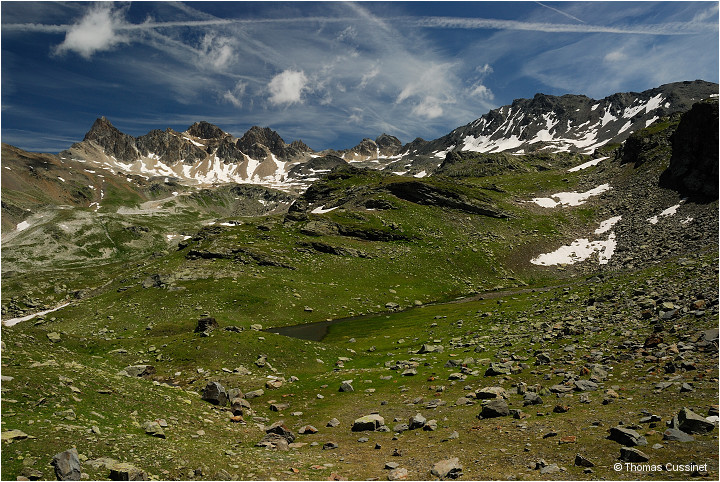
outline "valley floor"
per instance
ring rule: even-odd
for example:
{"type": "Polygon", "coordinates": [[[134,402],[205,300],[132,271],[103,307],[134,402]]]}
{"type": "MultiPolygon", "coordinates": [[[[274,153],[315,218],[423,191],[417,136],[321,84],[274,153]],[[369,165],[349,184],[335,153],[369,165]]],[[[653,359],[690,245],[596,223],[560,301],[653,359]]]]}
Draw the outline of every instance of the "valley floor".
{"type": "Polygon", "coordinates": [[[573,286],[515,292],[463,303],[436,304],[334,325],[320,343],[251,330],[231,331],[223,324],[206,336],[189,331],[133,335],[91,326],[81,333],[51,316],[2,328],[2,480],[56,478],[50,463],[55,454],[76,447],[83,472],[91,479],[107,479],[118,461],[131,463],[151,479],[216,480],[370,480],[406,477],[412,480],[437,479],[430,471],[438,461],[458,457],[444,469],[464,480],[608,479],[617,480],[716,480],[718,475],[717,424],[705,419],[718,413],[717,253],[709,251],[630,273],[587,277],[573,286]],[[201,398],[208,380],[243,391],[248,403],[239,422],[228,406],[215,406],[201,398]],[[667,425],[686,407],[699,416],[698,430],[682,443],[667,425]],[[255,446],[266,436],[265,429],[281,419],[296,438],[289,444],[255,446]],[[352,432],[354,420],[373,413],[381,415],[386,429],[352,432]],[[154,365],[157,372],[141,377],[126,377],[125,366],[142,364],[154,365]],[[165,438],[151,435],[147,421],[162,424],[165,438]],[[353,392],[338,391],[343,381],[351,380],[353,392]],[[623,440],[615,428],[629,429],[623,440]],[[637,442],[639,452],[623,448],[637,442]],[[334,417],[340,425],[327,426],[334,417]]]}

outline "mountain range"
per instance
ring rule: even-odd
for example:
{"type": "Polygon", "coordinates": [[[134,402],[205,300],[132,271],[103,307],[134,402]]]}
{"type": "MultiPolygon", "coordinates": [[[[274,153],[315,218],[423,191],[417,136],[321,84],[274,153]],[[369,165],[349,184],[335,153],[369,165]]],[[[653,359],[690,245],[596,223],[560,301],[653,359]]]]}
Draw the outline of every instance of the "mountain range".
{"type": "Polygon", "coordinates": [[[181,133],[170,129],[154,130],[143,136],[133,137],[118,130],[104,117],[97,119],[83,139],[60,154],[60,159],[82,161],[95,168],[137,175],[148,178],[162,176],[181,182],[204,186],[226,182],[253,183],[290,191],[302,190],[324,173],[344,163],[418,177],[433,174],[450,152],[509,153],[515,154],[572,152],[591,154],[600,147],[619,144],[635,131],[649,126],[659,118],[687,110],[693,103],[716,93],[718,85],[702,81],[670,83],[641,93],[620,93],[598,100],[579,95],[554,96],[538,94],[531,99],[520,99],[494,110],[438,139],[427,141],[419,138],[404,145],[395,137],[383,133],[374,140],[367,138],[354,147],[340,151],[326,150],[315,152],[299,140],[287,144],[274,130],[255,126],[238,138],[207,122],[197,122],[181,133]]]}

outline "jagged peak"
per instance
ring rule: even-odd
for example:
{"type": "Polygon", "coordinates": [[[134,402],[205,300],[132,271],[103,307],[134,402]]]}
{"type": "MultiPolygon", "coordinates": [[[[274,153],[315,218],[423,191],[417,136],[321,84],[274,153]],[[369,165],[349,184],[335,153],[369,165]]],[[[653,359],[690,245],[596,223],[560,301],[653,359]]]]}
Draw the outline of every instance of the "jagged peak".
{"type": "Polygon", "coordinates": [[[186,131],[186,133],[198,138],[205,139],[221,139],[227,136],[228,134],[224,132],[221,128],[211,123],[204,121],[193,123],[186,131]]]}

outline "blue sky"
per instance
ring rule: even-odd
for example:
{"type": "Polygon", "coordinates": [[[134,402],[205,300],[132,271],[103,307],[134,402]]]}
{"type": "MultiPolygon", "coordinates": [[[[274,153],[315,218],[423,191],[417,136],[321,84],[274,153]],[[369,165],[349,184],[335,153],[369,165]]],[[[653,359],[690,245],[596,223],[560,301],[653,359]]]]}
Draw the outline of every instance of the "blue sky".
{"type": "Polygon", "coordinates": [[[537,92],[558,95],[573,93],[599,98],[618,92],[646,90],[669,82],[700,79],[718,82],[718,2],[126,2],[80,3],[2,1],[2,141],[32,151],[57,152],[80,140],[96,118],[103,115],[122,131],[136,136],[168,127],[181,131],[196,121],[207,120],[238,137],[253,125],[270,126],[288,142],[301,139],[314,149],[353,147],[364,137],[374,138],[385,131],[406,143],[417,137],[435,139],[514,99],[531,97],[537,92]]]}

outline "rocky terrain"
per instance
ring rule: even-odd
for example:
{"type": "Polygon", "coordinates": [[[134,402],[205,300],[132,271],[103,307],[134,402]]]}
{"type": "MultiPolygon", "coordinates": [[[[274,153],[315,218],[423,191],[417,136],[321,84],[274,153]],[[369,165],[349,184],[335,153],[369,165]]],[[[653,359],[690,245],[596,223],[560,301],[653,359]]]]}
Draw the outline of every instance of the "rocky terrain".
{"type": "MultiPolygon", "coordinates": [[[[542,117],[551,109],[591,126],[605,110],[630,128],[587,153],[539,149],[523,153],[451,149],[427,164],[419,154],[406,176],[381,168],[408,149],[390,136],[364,140],[355,150],[315,153],[299,142],[287,144],[270,129],[253,128],[238,140],[209,123],[196,123],[183,133],[159,130],[134,139],[101,118],[82,141],[60,156],[33,154],[3,145],[2,360],[2,480],[716,480],[718,476],[718,173],[717,98],[689,99],[710,86],[695,82],[661,87],[638,96],[618,95],[600,102],[585,98],[538,96],[512,105],[542,117]],[[190,184],[171,174],[128,173],[117,166],[163,166],[180,173],[225,152],[216,165],[261,168],[286,163],[287,175],[307,185],[295,193],[250,183],[190,184]],[[93,154],[109,164],[101,170],[79,155],[93,154]]],[[[489,113],[475,127],[514,118],[508,109],[489,113]]],[[[538,124],[528,120],[521,149],[536,144],[538,124]]],[[[454,140],[476,136],[465,127],[457,129],[454,140]]]]}

